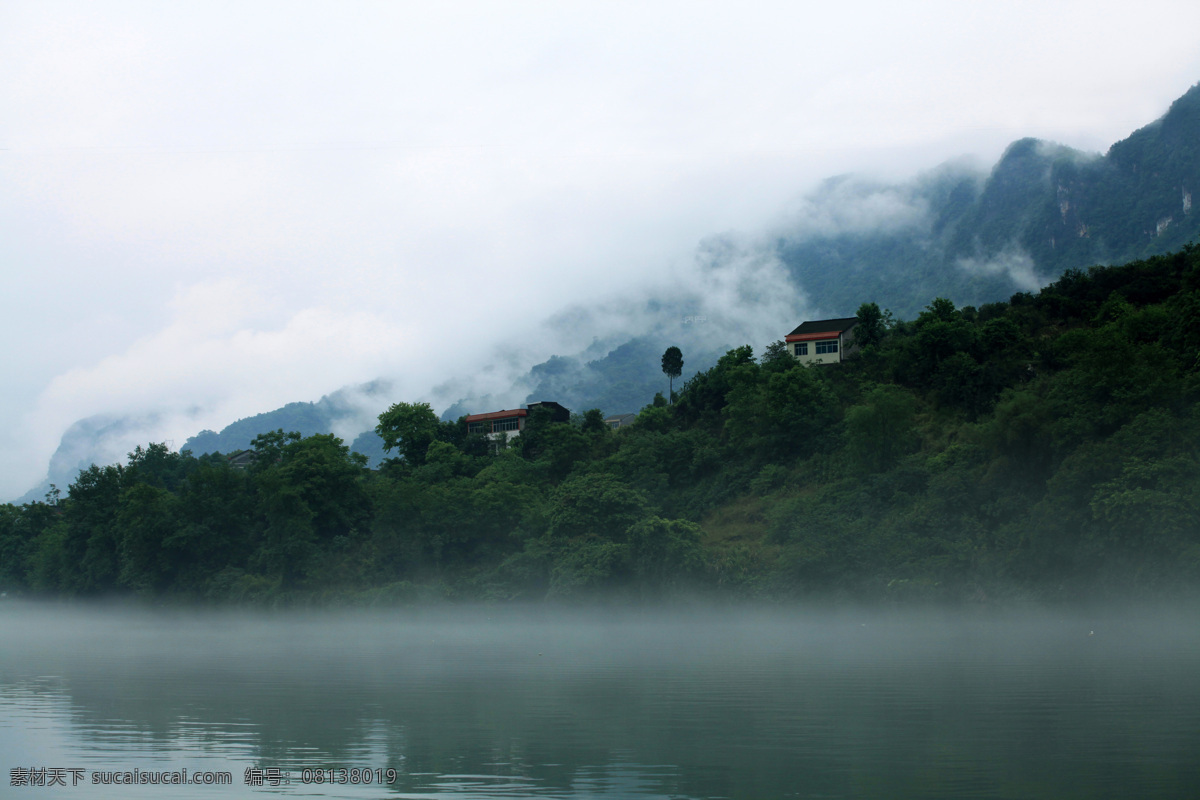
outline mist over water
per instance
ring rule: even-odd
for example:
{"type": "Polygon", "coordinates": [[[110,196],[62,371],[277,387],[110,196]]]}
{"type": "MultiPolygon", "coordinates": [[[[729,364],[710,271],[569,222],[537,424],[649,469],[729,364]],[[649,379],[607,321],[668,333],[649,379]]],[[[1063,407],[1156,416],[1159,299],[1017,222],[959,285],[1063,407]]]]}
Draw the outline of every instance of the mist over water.
{"type": "Polygon", "coordinates": [[[1200,785],[1200,631],[1193,612],[1160,608],[1015,612],[702,609],[663,611],[470,608],[359,613],[156,612],[32,606],[0,604],[0,741],[6,792],[55,797],[234,797],[265,793],[321,797],[730,797],[1194,797],[1200,785]],[[182,770],[230,772],[232,786],[116,786],[90,784],[93,771],[182,770]],[[80,786],[10,789],[11,770],[18,767],[81,768],[80,786]],[[304,770],[333,767],[396,771],[386,786],[303,782],[304,770]],[[277,769],[291,776],[289,785],[247,787],[246,768],[277,769]]]}

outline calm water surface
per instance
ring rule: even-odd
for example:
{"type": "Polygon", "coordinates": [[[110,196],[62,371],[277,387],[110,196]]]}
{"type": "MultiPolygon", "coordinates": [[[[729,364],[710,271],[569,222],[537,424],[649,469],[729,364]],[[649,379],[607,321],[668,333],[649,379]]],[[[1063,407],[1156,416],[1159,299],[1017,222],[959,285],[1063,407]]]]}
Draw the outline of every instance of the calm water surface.
{"type": "Polygon", "coordinates": [[[0,797],[195,798],[270,796],[437,798],[1107,798],[1200,796],[1200,628],[1194,614],[1157,610],[1092,613],[813,612],[563,613],[470,609],[439,613],[279,615],[185,614],[43,608],[0,604],[0,797]],[[231,785],[119,786],[92,783],[102,773],[176,772],[230,774],[231,785]],[[29,769],[79,770],[61,773],[66,787],[13,786],[29,769]],[[372,784],[341,782],[316,783],[319,769],[367,769],[372,784]]]}

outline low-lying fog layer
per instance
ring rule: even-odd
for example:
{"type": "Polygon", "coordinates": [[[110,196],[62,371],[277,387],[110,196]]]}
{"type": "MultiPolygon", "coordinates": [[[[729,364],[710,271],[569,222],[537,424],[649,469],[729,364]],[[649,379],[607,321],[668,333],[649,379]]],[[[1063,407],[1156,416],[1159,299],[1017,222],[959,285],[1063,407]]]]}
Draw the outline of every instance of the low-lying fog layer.
{"type": "Polygon", "coordinates": [[[316,781],[318,768],[368,769],[394,791],[437,797],[779,797],[783,796],[930,797],[1193,796],[1200,787],[1200,627],[1193,612],[1174,609],[1060,612],[690,610],[685,612],[473,608],[379,613],[181,613],[26,606],[0,604],[0,753],[12,781],[25,776],[13,769],[76,769],[56,791],[74,797],[210,797],[230,790],[196,785],[122,787],[91,782],[93,773],[164,770],[227,771],[239,795],[256,769],[279,769],[293,781],[272,791],[334,797],[379,796],[380,786],[316,781]]]}

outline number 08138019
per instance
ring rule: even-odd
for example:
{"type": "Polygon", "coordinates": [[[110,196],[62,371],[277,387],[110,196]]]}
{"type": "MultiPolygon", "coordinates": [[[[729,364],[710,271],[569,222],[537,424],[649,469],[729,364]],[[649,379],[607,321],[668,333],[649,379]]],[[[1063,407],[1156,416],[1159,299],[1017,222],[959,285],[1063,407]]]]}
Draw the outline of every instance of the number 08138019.
{"type": "Polygon", "coordinates": [[[301,783],[306,784],[392,784],[396,782],[398,772],[393,768],[306,768],[301,771],[301,783]]]}

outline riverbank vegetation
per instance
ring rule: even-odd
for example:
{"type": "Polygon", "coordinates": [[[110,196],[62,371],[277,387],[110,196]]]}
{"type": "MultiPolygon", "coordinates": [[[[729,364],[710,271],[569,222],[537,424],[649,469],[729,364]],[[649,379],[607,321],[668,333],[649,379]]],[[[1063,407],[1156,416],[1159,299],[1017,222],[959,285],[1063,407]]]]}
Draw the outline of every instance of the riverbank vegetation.
{"type": "Polygon", "coordinates": [[[191,601],[392,603],[418,600],[579,601],[603,597],[637,602],[697,594],[747,598],[839,597],[866,600],[943,599],[988,602],[1014,597],[1048,599],[1098,595],[1169,596],[1200,584],[1200,249],[1189,249],[1122,266],[1069,272],[1041,291],[973,309],[935,298],[914,321],[895,321],[868,302],[859,310],[861,353],[841,365],[801,367],[778,341],[756,356],[750,345],[736,348],[682,386],[672,405],[659,398],[629,427],[611,431],[595,409],[561,425],[533,414],[524,433],[499,446],[458,422],[442,422],[422,403],[398,403],[380,416],[379,432],[395,457],[376,472],[333,435],[266,434],[256,438],[249,467],[237,469],[221,454],[174,453],[158,443],[134,450],[126,463],[83,470],[64,498],[52,492],[44,502],[0,506],[0,589],[12,596],[92,597],[122,595],[191,601]]]}

